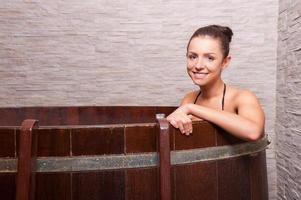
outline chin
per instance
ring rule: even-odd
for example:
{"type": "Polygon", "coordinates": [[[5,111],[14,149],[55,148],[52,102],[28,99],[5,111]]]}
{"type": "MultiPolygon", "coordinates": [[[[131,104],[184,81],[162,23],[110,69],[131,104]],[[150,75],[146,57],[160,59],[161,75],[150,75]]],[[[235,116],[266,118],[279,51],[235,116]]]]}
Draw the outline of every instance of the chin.
{"type": "Polygon", "coordinates": [[[212,75],[207,75],[206,77],[202,78],[198,78],[196,77],[192,74],[190,74],[190,77],[194,84],[198,86],[204,86],[209,84],[216,79],[213,78],[215,77],[210,76],[212,75]]]}
{"type": "Polygon", "coordinates": [[[192,79],[192,80],[194,84],[199,86],[203,86],[207,84],[207,81],[198,79],[192,79]]]}

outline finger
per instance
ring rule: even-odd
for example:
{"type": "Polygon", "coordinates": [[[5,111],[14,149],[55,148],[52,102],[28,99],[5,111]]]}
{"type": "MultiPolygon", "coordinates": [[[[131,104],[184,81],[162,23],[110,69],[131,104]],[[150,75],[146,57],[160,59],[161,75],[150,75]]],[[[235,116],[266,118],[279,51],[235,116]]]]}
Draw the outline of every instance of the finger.
{"type": "Polygon", "coordinates": [[[192,130],[190,128],[186,133],[187,137],[188,136],[192,134],[192,130]]]}
{"type": "Polygon", "coordinates": [[[193,130],[193,127],[191,122],[190,128],[190,132],[189,130],[190,134],[192,134],[193,130]]]}
{"type": "Polygon", "coordinates": [[[191,119],[194,119],[194,116],[190,114],[186,115],[191,119]]]}
{"type": "Polygon", "coordinates": [[[185,134],[189,134],[191,128],[190,127],[190,123],[191,122],[187,121],[182,125],[184,126],[184,130],[185,134]]]}
{"type": "Polygon", "coordinates": [[[191,133],[192,129],[192,121],[188,116],[184,124],[185,132],[187,133],[191,133]]]}
{"type": "Polygon", "coordinates": [[[191,128],[187,130],[185,134],[188,136],[192,134],[192,128],[191,128]]]}
{"type": "Polygon", "coordinates": [[[184,126],[183,126],[182,122],[179,121],[177,124],[179,129],[182,134],[186,133],[185,132],[184,126]]]}

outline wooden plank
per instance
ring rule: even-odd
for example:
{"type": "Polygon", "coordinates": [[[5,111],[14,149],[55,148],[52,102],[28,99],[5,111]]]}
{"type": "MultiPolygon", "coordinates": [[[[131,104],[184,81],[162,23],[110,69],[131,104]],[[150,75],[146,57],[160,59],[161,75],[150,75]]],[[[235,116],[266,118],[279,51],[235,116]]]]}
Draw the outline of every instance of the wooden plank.
{"type": "Polygon", "coordinates": [[[217,200],[218,198],[217,178],[216,161],[210,161],[212,162],[207,162],[188,165],[177,166],[173,166],[174,174],[175,185],[174,200],[198,200],[202,199],[207,200],[217,200]]]}
{"type": "Polygon", "coordinates": [[[157,168],[142,168],[138,169],[130,169],[126,171],[126,199],[131,200],[159,200],[160,197],[159,192],[159,181],[158,177],[159,169],[157,168]]]}
{"type": "Polygon", "coordinates": [[[16,194],[16,200],[33,200],[35,197],[35,169],[37,149],[37,139],[36,132],[32,131],[34,127],[35,129],[38,125],[38,120],[28,119],[24,120],[21,126],[20,137],[20,141],[18,161],[18,171],[17,175],[16,194]]]}
{"type": "Polygon", "coordinates": [[[175,150],[182,150],[198,148],[211,147],[216,146],[215,130],[214,128],[210,123],[206,122],[195,122],[197,123],[193,123],[193,133],[188,136],[181,134],[181,132],[177,129],[176,128],[175,135],[175,150]]]}
{"type": "Polygon", "coordinates": [[[92,155],[115,154],[124,154],[124,133],[123,128],[114,128],[77,128],[71,130],[72,142],[72,156],[87,155],[92,155]]]}
{"type": "Polygon", "coordinates": [[[157,150],[157,141],[156,128],[153,124],[148,126],[125,126],[125,132],[126,148],[125,146],[126,153],[131,153],[150,152],[156,152],[157,150]]]}
{"type": "Polygon", "coordinates": [[[266,158],[266,153],[267,152],[263,151],[258,153],[251,156],[250,157],[250,187],[252,198],[250,199],[255,200],[268,200],[268,186],[267,177],[266,158]]]}
{"type": "Polygon", "coordinates": [[[36,194],[35,199],[40,200],[38,199],[53,200],[71,200],[71,173],[37,173],[36,176],[36,194]]]}
{"type": "Polygon", "coordinates": [[[230,158],[218,161],[217,160],[218,166],[218,199],[229,200],[250,200],[251,196],[250,191],[249,166],[249,161],[248,156],[242,156],[244,157],[230,158]]]}
{"type": "Polygon", "coordinates": [[[15,157],[15,129],[9,129],[1,128],[0,131],[0,157],[15,157]]]}
{"type": "Polygon", "coordinates": [[[39,129],[38,132],[38,153],[37,151],[38,156],[44,156],[42,157],[51,156],[69,156],[70,154],[70,130],[66,129],[52,128],[50,129],[39,129]]]}
{"type": "Polygon", "coordinates": [[[0,198],[4,200],[15,200],[16,184],[15,180],[16,174],[17,173],[0,173],[0,198]]]}
{"type": "Polygon", "coordinates": [[[170,150],[170,145],[169,122],[164,118],[157,118],[159,125],[159,133],[158,131],[159,137],[158,135],[159,141],[159,157],[160,163],[159,161],[160,169],[160,198],[162,200],[171,200],[171,171],[170,150]]]}
{"type": "Polygon", "coordinates": [[[104,171],[100,172],[78,173],[72,173],[72,199],[75,200],[101,200],[99,199],[108,200],[125,200],[125,174],[124,170],[119,171],[104,171]]]}

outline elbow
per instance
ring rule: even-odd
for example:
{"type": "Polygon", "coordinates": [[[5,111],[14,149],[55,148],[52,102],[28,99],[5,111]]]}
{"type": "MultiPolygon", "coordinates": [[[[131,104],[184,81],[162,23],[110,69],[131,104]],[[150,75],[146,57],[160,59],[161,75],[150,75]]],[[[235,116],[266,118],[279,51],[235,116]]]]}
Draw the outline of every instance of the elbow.
{"type": "Polygon", "coordinates": [[[256,141],[261,138],[261,135],[256,134],[252,134],[248,137],[248,141],[252,142],[256,141]]]}
{"type": "Polygon", "coordinates": [[[251,141],[256,141],[261,138],[262,138],[263,134],[263,132],[264,132],[261,128],[257,127],[255,128],[253,129],[255,130],[250,131],[250,135],[249,133],[248,136],[247,140],[253,142],[251,141]]]}

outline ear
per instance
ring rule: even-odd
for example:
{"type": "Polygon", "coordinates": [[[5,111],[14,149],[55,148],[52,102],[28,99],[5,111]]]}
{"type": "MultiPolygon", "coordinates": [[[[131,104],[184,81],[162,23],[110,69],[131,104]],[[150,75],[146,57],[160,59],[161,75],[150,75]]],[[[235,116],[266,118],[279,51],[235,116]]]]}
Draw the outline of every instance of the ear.
{"type": "Polygon", "coordinates": [[[222,64],[222,68],[223,70],[227,68],[231,61],[231,56],[229,55],[225,58],[224,59],[222,64]]]}

